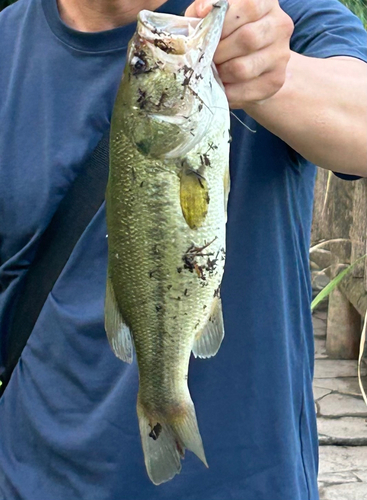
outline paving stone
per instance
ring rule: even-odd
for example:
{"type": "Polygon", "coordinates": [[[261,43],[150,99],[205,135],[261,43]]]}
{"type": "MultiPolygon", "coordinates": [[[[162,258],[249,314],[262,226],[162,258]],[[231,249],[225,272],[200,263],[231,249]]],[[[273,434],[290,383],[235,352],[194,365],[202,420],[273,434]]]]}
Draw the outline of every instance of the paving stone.
{"type": "Polygon", "coordinates": [[[350,416],[367,417],[367,406],[361,397],[356,397],[348,395],[336,393],[332,393],[322,398],[319,402],[319,410],[320,416],[331,416],[333,417],[350,416]]]}
{"type": "Polygon", "coordinates": [[[317,293],[324,289],[330,282],[330,278],[328,276],[323,270],[320,270],[316,271],[316,270],[311,273],[311,286],[313,291],[317,293]]]}
{"type": "Polygon", "coordinates": [[[325,397],[326,395],[331,393],[331,390],[329,389],[328,389],[316,387],[313,388],[314,400],[317,401],[321,398],[325,397]]]}
{"type": "Polygon", "coordinates": [[[312,319],[318,318],[325,321],[326,323],[327,317],[327,311],[325,310],[315,310],[312,315],[312,319]]]}
{"type": "Polygon", "coordinates": [[[320,317],[315,315],[315,316],[312,317],[312,321],[314,328],[326,328],[327,320],[327,318],[325,317],[320,317]]]}
{"type": "Polygon", "coordinates": [[[315,317],[312,318],[313,325],[313,329],[315,338],[319,338],[324,339],[326,338],[326,329],[327,327],[326,322],[326,318],[325,320],[315,317]]]}
{"type": "MultiPolygon", "coordinates": [[[[357,377],[345,377],[341,378],[323,378],[314,380],[314,389],[318,388],[323,389],[327,389],[341,393],[359,396],[361,395],[361,393],[357,377]]],[[[367,377],[365,377],[362,380],[364,387],[367,387],[367,377]]]]}
{"type": "Polygon", "coordinates": [[[326,348],[326,344],[325,339],[317,338],[316,337],[314,342],[315,344],[315,359],[322,359],[327,358],[326,348]]]}
{"type": "Polygon", "coordinates": [[[318,329],[314,330],[314,338],[316,339],[320,339],[325,341],[326,339],[326,329],[318,329]]]}
{"type": "MultiPolygon", "coordinates": [[[[365,418],[351,417],[346,417],[334,419],[319,417],[317,421],[320,445],[329,445],[333,444],[337,445],[346,446],[350,445],[357,446],[367,446],[367,423],[365,418]]],[[[364,461],[367,469],[367,447],[364,451],[365,455],[364,461]]],[[[327,446],[322,446],[323,449],[327,446]]]]}
{"type": "Polygon", "coordinates": [[[343,472],[336,472],[332,473],[332,472],[321,474],[319,474],[318,479],[319,485],[328,486],[326,485],[334,484],[351,483],[360,482],[357,476],[351,471],[345,471],[343,472]]]}
{"type": "Polygon", "coordinates": [[[324,487],[320,488],[320,500],[366,500],[367,494],[367,485],[364,483],[356,483],[352,485],[348,484],[341,484],[324,487]]]}
{"type": "MultiPolygon", "coordinates": [[[[351,360],[342,360],[320,359],[316,359],[315,362],[315,378],[321,378],[344,377],[357,377],[357,361],[351,360]]],[[[361,370],[362,376],[365,376],[367,373],[366,366],[364,365],[361,370]]]]}
{"type": "Polygon", "coordinates": [[[319,450],[320,461],[319,474],[326,474],[331,472],[340,473],[338,472],[353,471],[367,469],[367,446],[350,447],[342,446],[321,446],[319,450]]]}
{"type": "MultiPolygon", "coordinates": [[[[313,318],[315,341],[315,365],[314,396],[320,415],[318,419],[320,470],[319,476],[320,500],[367,500],[367,408],[362,398],[357,377],[357,362],[346,360],[333,360],[327,359],[325,348],[326,325],[327,311],[319,309],[313,313],[313,318]]],[[[362,369],[364,387],[367,388],[367,367],[365,363],[362,369]]]]}
{"type": "MultiPolygon", "coordinates": [[[[365,482],[367,483],[367,464],[365,470],[357,470],[353,471],[353,472],[360,481],[365,482]]],[[[365,464],[367,461],[367,457],[365,460],[365,464]]]]}
{"type": "Polygon", "coordinates": [[[310,265],[312,264],[316,264],[317,268],[322,270],[328,267],[332,264],[333,257],[331,252],[332,251],[321,248],[316,248],[315,250],[311,249],[310,252],[310,265]]]}

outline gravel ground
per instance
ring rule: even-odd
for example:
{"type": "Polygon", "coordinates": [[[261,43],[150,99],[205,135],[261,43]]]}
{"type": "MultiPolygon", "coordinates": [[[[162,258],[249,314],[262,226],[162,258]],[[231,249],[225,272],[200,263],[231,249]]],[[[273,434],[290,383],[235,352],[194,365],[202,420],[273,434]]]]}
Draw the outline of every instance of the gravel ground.
{"type": "MultiPolygon", "coordinates": [[[[326,311],[315,312],[313,317],[315,340],[315,368],[314,391],[316,409],[317,413],[320,449],[320,463],[319,478],[320,500],[367,500],[367,408],[360,393],[357,375],[357,361],[333,360],[327,358],[325,346],[326,340],[326,311]]],[[[365,365],[362,371],[364,386],[367,387],[367,370],[365,365]]]]}

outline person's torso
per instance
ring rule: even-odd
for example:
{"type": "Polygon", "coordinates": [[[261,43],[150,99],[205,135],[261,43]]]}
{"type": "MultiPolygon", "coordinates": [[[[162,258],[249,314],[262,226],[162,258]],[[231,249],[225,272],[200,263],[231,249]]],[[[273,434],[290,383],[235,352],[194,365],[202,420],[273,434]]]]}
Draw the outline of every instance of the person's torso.
{"type": "MultiPolygon", "coordinates": [[[[231,182],[227,230],[227,259],[222,291],[226,335],[217,357],[190,363],[189,383],[209,464],[208,471],[188,452],[180,476],[156,488],[146,477],[135,408],[138,385],[137,364],[127,365],[114,357],[106,338],[103,319],[107,257],[106,225],[103,205],[81,238],[47,300],[0,405],[0,497],[3,489],[6,500],[57,500],[66,499],[126,500],[175,498],[216,500],[247,498],[251,500],[271,500],[316,500],[316,438],[311,391],[313,343],[309,305],[308,250],[315,168],[243,112],[235,112],[254,132],[232,117],[231,182]]],[[[96,34],[80,34],[64,26],[58,16],[55,0],[23,1],[2,13],[0,59],[0,121],[2,125],[0,137],[0,318],[1,362],[6,356],[6,336],[16,293],[35,252],[39,238],[82,165],[109,126],[113,104],[125,62],[126,48],[135,26],[96,34]]],[[[172,0],[162,8],[180,14],[190,2],[172,0]]]]}

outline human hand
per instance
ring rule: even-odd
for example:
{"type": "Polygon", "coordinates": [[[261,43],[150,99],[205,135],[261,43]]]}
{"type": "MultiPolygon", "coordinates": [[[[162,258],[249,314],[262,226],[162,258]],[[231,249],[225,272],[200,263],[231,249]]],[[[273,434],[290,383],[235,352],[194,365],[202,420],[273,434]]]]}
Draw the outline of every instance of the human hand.
{"type": "MultiPolygon", "coordinates": [[[[291,18],[281,9],[277,0],[229,0],[230,5],[225,18],[221,39],[214,57],[214,61],[225,88],[230,107],[234,109],[245,109],[250,105],[262,102],[277,93],[285,82],[287,64],[290,57],[289,41],[294,27],[291,18]]],[[[188,8],[185,14],[191,17],[204,17],[210,10],[215,0],[196,0],[188,8]]]]}

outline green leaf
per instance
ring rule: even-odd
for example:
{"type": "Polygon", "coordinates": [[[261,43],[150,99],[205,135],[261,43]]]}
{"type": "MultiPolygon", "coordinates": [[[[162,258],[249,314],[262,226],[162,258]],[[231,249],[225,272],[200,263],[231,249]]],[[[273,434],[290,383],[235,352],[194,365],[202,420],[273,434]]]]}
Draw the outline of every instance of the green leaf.
{"type": "Polygon", "coordinates": [[[366,257],[366,254],[365,254],[354,262],[341,272],[322,290],[320,292],[314,299],[311,304],[311,311],[313,311],[321,301],[325,299],[338,285],[343,278],[351,271],[354,266],[366,257]]]}

